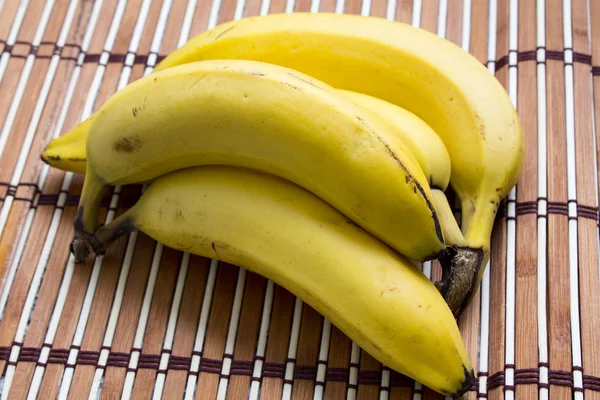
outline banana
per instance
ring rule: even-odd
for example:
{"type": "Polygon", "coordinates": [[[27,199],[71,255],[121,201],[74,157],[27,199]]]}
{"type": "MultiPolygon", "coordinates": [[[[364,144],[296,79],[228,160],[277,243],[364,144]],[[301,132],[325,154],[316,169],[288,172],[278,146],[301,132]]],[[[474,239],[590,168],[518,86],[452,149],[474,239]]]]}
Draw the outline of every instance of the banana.
{"type": "MultiPolygon", "coordinates": [[[[339,90],[363,108],[375,114],[379,118],[383,118],[384,122],[395,125],[392,134],[397,134],[410,150],[428,179],[432,190],[446,190],[450,180],[451,163],[447,150],[439,137],[424,121],[407,111],[386,101],[361,93],[345,90],[339,90]]],[[[78,126],[50,142],[42,154],[42,159],[51,166],[62,170],[80,173],[85,173],[86,167],[86,146],[87,134],[93,119],[90,117],[78,126]]]]}
{"type": "Polygon", "coordinates": [[[129,85],[111,97],[94,116],[86,143],[87,161],[84,185],[75,224],[76,233],[71,247],[77,261],[82,261],[90,251],[87,239],[96,230],[98,207],[106,186],[145,182],[171,171],[192,166],[219,164],[242,166],[272,173],[294,182],[316,194],[368,231],[408,257],[420,261],[435,257],[446,248],[427,179],[410,151],[397,135],[386,132],[394,127],[381,122],[338,91],[310,77],[284,67],[254,61],[232,60],[214,60],[186,64],[149,75],[129,85]]]}
{"type": "Polygon", "coordinates": [[[179,170],[156,178],[133,207],[96,232],[97,249],[101,255],[117,237],[137,229],[169,247],[240,266],[272,280],[306,302],[382,363],[445,395],[455,395],[472,385],[473,371],[453,315],[439,292],[412,262],[366,232],[321,199],[301,187],[276,176],[245,168],[225,166],[203,166],[179,170]]]}
{"type": "Polygon", "coordinates": [[[491,232],[500,201],[516,183],[522,168],[524,149],[522,130],[518,116],[505,90],[492,74],[476,59],[451,42],[426,31],[403,23],[388,21],[382,18],[330,13],[290,13],[253,17],[225,23],[198,35],[165,58],[152,73],[189,62],[213,59],[241,59],[262,61],[294,69],[337,88],[368,94],[400,106],[422,118],[440,136],[449,152],[452,166],[450,184],[462,202],[462,231],[471,252],[444,267],[455,272],[442,286],[442,291],[456,315],[466,306],[479,285],[489,254],[491,232]]]}

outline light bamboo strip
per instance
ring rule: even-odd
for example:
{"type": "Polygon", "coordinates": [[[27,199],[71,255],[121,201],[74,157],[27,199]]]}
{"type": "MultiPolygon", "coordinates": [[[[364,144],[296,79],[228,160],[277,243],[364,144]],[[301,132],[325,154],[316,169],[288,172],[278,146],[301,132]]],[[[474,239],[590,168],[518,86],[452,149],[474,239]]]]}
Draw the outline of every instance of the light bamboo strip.
{"type": "MultiPolygon", "coordinates": [[[[547,281],[547,229],[548,223],[546,214],[547,208],[547,140],[546,123],[547,119],[546,106],[546,65],[541,63],[537,65],[537,113],[538,127],[537,131],[538,141],[537,149],[538,155],[538,199],[537,228],[538,232],[537,253],[538,270],[537,275],[537,282],[538,312],[537,316],[538,344],[538,356],[540,365],[539,380],[540,384],[548,384],[548,345],[547,334],[548,330],[546,293],[547,281]]],[[[545,7],[544,0],[537,0],[536,9],[536,43],[538,50],[536,50],[536,60],[545,59],[546,30],[545,25],[545,7]]],[[[549,390],[542,386],[539,391],[540,400],[545,400],[549,398],[549,390]]]]}
{"type": "MultiPolygon", "coordinates": [[[[567,190],[569,205],[569,229],[569,264],[570,308],[572,363],[572,367],[582,367],[580,322],[579,315],[579,297],[578,274],[579,264],[578,247],[577,194],[577,169],[575,157],[576,153],[575,140],[575,121],[573,53],[572,5],[570,0],[563,0],[563,33],[565,53],[564,58],[565,64],[564,68],[565,90],[565,106],[567,169],[567,175],[568,183],[567,190]]],[[[581,371],[573,369],[573,381],[575,389],[583,389],[583,379],[581,371]]],[[[574,391],[573,396],[575,400],[583,400],[583,391],[574,391]]]]}
{"type": "MultiPolygon", "coordinates": [[[[18,7],[14,18],[12,21],[11,27],[6,40],[6,44],[10,46],[14,45],[16,41],[28,8],[30,0],[21,0],[18,7]]],[[[11,54],[5,50],[0,57],[0,82],[2,82],[11,56],[11,54]]]]}

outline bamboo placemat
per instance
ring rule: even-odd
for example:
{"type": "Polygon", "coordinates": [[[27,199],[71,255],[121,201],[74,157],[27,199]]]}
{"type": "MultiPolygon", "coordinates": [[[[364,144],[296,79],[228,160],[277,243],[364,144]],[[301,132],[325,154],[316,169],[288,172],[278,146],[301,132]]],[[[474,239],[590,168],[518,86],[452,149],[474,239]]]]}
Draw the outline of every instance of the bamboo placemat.
{"type": "MultiPolygon", "coordinates": [[[[6,276],[0,277],[0,392],[3,398],[121,398],[342,399],[434,399],[442,397],[381,365],[313,310],[279,286],[235,266],[177,252],[157,244],[142,233],[120,239],[102,258],[75,267],[69,256],[68,244],[83,177],[47,168],[38,158],[45,144],[89,115],[120,87],[150,71],[156,62],[194,35],[221,22],[252,15],[296,11],[328,11],[369,14],[410,23],[446,37],[474,54],[505,86],[520,115],[527,143],[523,175],[499,214],[493,235],[492,257],[478,295],[458,322],[479,378],[465,398],[515,399],[600,399],[600,284],[598,220],[598,149],[594,120],[600,121],[600,2],[593,0],[143,0],[0,0],[0,258],[6,276]]],[[[116,188],[105,200],[105,217],[109,220],[129,207],[141,192],[139,186],[116,188]]],[[[424,273],[439,277],[439,264],[424,264],[424,273]]]]}

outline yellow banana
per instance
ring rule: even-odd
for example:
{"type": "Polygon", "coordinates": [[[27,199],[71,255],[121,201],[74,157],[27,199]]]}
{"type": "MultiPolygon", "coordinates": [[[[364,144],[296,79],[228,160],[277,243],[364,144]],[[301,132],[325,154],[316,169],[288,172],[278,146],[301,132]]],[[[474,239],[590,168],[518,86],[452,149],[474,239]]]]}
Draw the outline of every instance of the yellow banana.
{"type": "MultiPolygon", "coordinates": [[[[429,181],[432,189],[446,190],[449,183],[451,168],[450,159],[447,150],[439,137],[426,123],[413,114],[401,108],[386,101],[361,93],[345,90],[338,90],[350,98],[360,106],[384,119],[386,123],[391,123],[396,126],[392,133],[398,135],[415,157],[429,181]]],[[[89,118],[82,123],[65,134],[51,141],[42,154],[42,159],[53,167],[72,172],[85,173],[86,167],[86,143],[89,127],[93,119],[89,118]]]]}
{"type": "Polygon", "coordinates": [[[241,59],[262,61],[295,69],[337,88],[369,94],[400,106],[422,118],[440,136],[448,150],[452,162],[451,185],[462,203],[462,230],[472,253],[450,267],[458,273],[447,281],[442,290],[453,311],[458,314],[466,305],[478,287],[489,253],[491,231],[500,200],[516,183],[522,167],[523,141],[521,127],[517,114],[504,89],[479,61],[452,43],[424,30],[405,24],[374,17],[327,13],[292,13],[253,17],[222,24],[193,38],[162,61],[155,71],[194,61],[214,59],[241,59]]]}
{"type": "MultiPolygon", "coordinates": [[[[395,125],[391,133],[397,135],[406,145],[415,157],[425,175],[429,180],[434,202],[440,219],[444,221],[441,226],[446,245],[465,247],[466,243],[454,218],[451,209],[443,192],[448,187],[450,176],[451,167],[449,155],[442,141],[426,123],[411,113],[386,101],[365,94],[344,90],[339,90],[365,109],[384,119],[384,123],[390,123],[395,125]]],[[[80,173],[85,173],[86,163],[86,142],[88,126],[93,119],[89,119],[63,136],[55,139],[49,144],[43,155],[43,159],[55,168],[80,173]]]]}
{"type": "Polygon", "coordinates": [[[284,287],[314,308],[374,357],[391,368],[419,381],[439,393],[452,395],[469,388],[473,378],[473,371],[453,315],[439,292],[411,261],[400,255],[353,223],[335,209],[313,194],[290,182],[273,175],[243,168],[226,166],[205,166],[179,170],[156,178],[132,208],[96,232],[97,248],[100,254],[117,238],[124,233],[139,230],[170,247],[237,265],[259,274],[284,287]]]}
{"type": "MultiPolygon", "coordinates": [[[[410,150],[429,180],[435,207],[438,214],[446,245],[462,248],[467,246],[464,238],[458,226],[444,193],[449,183],[451,167],[449,155],[442,141],[426,123],[411,113],[386,101],[365,94],[344,90],[338,90],[354,100],[358,105],[384,119],[386,123],[395,124],[392,134],[397,134],[410,150]]],[[[44,160],[54,167],[64,170],[80,173],[85,173],[86,163],[86,141],[88,129],[92,119],[89,119],[63,136],[53,140],[46,149],[43,156],[44,160]]]]}
{"type": "Polygon", "coordinates": [[[86,238],[96,230],[98,206],[106,185],[119,185],[149,181],[170,171],[192,166],[219,164],[242,166],[272,173],[299,184],[331,204],[356,223],[408,257],[421,261],[436,257],[445,247],[427,179],[410,151],[397,135],[389,134],[393,126],[381,122],[338,91],[310,77],[283,67],[259,62],[236,60],[214,60],[181,65],[145,77],[129,85],[111,97],[95,115],[86,141],[87,161],[84,185],[75,224],[76,234],[71,248],[80,262],[90,250],[86,238]]]}

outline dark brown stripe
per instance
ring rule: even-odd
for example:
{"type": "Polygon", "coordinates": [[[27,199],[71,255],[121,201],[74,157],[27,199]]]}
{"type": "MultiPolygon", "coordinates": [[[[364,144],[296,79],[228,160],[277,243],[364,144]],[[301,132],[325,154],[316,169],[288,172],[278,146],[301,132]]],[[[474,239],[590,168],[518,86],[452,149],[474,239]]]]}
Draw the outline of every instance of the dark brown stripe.
{"type": "Polygon", "coordinates": [[[230,371],[230,375],[252,376],[253,368],[253,361],[237,360],[232,360],[230,371]]]}
{"type": "MultiPolygon", "coordinates": [[[[599,216],[598,207],[585,205],[576,203],[577,209],[577,218],[592,219],[598,222],[599,216]]],[[[524,202],[515,202],[515,214],[518,216],[538,213],[538,206],[537,201],[526,201],[524,202]]],[[[547,212],[545,216],[553,214],[568,216],[568,203],[558,202],[547,202],[547,212]]],[[[58,207],[57,205],[59,194],[41,194],[38,201],[39,206],[51,206],[58,207]]],[[[140,194],[133,196],[119,196],[118,208],[130,208],[139,200],[140,194]]],[[[65,206],[77,206],[79,202],[80,196],[76,195],[67,195],[65,202],[65,206]]],[[[515,217],[507,217],[507,208],[506,203],[502,203],[497,214],[497,218],[515,219],[515,217]]],[[[104,208],[109,209],[112,193],[103,198],[101,205],[104,208]]],[[[0,185],[9,187],[9,195],[15,193],[14,188],[7,184],[0,182],[0,185]]],[[[32,202],[35,194],[30,198],[14,198],[17,200],[32,202]]],[[[0,202],[6,198],[0,197],[0,202]]],[[[358,365],[349,365],[352,367],[358,367],[358,365]]],[[[28,186],[32,184],[23,184],[23,186],[28,186]]],[[[230,356],[226,354],[224,357],[230,356]]]]}
{"type": "Polygon", "coordinates": [[[515,384],[539,384],[539,371],[536,367],[531,369],[527,369],[515,370],[514,378],[515,384]]]}
{"type": "Polygon", "coordinates": [[[285,369],[286,365],[284,364],[273,363],[269,362],[265,362],[263,365],[263,371],[262,376],[267,377],[283,379],[285,375],[285,369]]]}
{"type": "Polygon", "coordinates": [[[546,60],[558,60],[560,61],[564,60],[564,53],[563,51],[555,50],[546,50],[545,54],[546,56],[546,60]]]}
{"type": "Polygon", "coordinates": [[[592,61],[592,59],[591,55],[587,54],[578,53],[574,52],[573,55],[573,61],[575,62],[587,64],[591,65],[592,61]]]}
{"type": "MultiPolygon", "coordinates": [[[[517,62],[532,61],[537,61],[537,49],[545,49],[545,59],[540,63],[544,63],[548,60],[553,60],[564,61],[565,50],[547,50],[543,47],[539,47],[535,50],[532,50],[517,52],[517,62]]],[[[573,62],[581,63],[592,66],[592,58],[589,54],[573,52],[573,62]]],[[[499,58],[495,61],[495,67],[496,71],[508,65],[509,63],[509,53],[499,58]]],[[[600,74],[599,67],[592,67],[592,74],[600,74]]],[[[564,49],[568,51],[573,49],[564,49]]]]}
{"type": "MultiPolygon", "coordinates": [[[[63,47],[54,42],[42,41],[39,46],[35,46],[30,42],[16,41],[14,45],[7,45],[5,41],[0,41],[5,46],[1,53],[8,53],[11,57],[18,58],[25,58],[30,55],[34,55],[40,59],[48,59],[54,56],[59,56],[64,60],[71,60],[76,61],[78,57],[72,56],[62,56],[63,50],[69,47],[75,48],[79,53],[85,55],[83,63],[98,63],[102,53],[85,53],[79,44],[66,43],[63,47]],[[42,46],[50,46],[49,54],[38,54],[42,46]],[[18,46],[25,46],[29,49],[23,49],[17,53],[18,46]]],[[[125,53],[109,53],[108,63],[124,63],[128,54],[134,54],[134,59],[133,64],[142,64],[146,65],[148,60],[149,56],[153,54],[157,56],[156,61],[157,63],[163,60],[166,56],[151,52],[147,54],[125,53]]]]}
{"type": "Polygon", "coordinates": [[[496,71],[508,65],[509,56],[507,55],[505,55],[497,60],[495,63],[495,67],[496,71]]]}
{"type": "Polygon", "coordinates": [[[537,59],[536,50],[529,50],[531,51],[526,51],[517,53],[517,59],[519,62],[524,61],[534,61],[537,59]]]}
{"type": "Polygon", "coordinates": [[[505,382],[504,375],[504,371],[499,371],[489,376],[487,382],[487,389],[489,390],[502,386],[504,386],[505,382]]]}
{"type": "Polygon", "coordinates": [[[222,360],[211,359],[203,358],[200,363],[199,372],[209,373],[214,374],[219,374],[221,373],[222,365],[222,360]]]}
{"type": "Polygon", "coordinates": [[[294,370],[293,379],[304,380],[309,380],[313,381],[316,380],[317,370],[317,366],[311,365],[307,366],[301,365],[295,365],[294,370]]]}
{"type": "Polygon", "coordinates": [[[358,376],[358,385],[378,386],[382,385],[381,384],[381,371],[359,371],[358,376]]]}
{"type": "Polygon", "coordinates": [[[390,387],[407,387],[411,388],[414,387],[414,380],[410,378],[395,371],[391,371],[390,378],[390,387]]]}
{"type": "MultiPolygon", "coordinates": [[[[552,370],[548,372],[549,384],[539,383],[539,368],[515,369],[514,376],[515,385],[505,385],[504,371],[500,371],[490,375],[483,372],[478,374],[479,377],[488,375],[487,386],[488,391],[502,386],[506,390],[513,390],[516,386],[536,384],[541,388],[555,386],[571,387],[575,390],[587,390],[600,392],[600,377],[583,374],[583,389],[573,388],[573,371],[584,372],[582,367],[574,367],[572,371],[560,371],[552,370]]],[[[8,365],[16,366],[20,362],[34,362],[41,366],[48,364],[60,364],[75,367],[79,365],[90,365],[97,366],[99,359],[100,351],[80,351],[75,364],[66,364],[70,349],[51,349],[47,363],[39,363],[38,361],[42,348],[32,347],[22,347],[17,362],[8,362],[11,346],[0,346],[0,361],[7,361],[8,365]]],[[[189,371],[191,364],[191,357],[183,356],[170,356],[168,367],[164,369],[159,368],[161,354],[140,354],[138,368],[129,368],[130,353],[112,352],[108,355],[107,366],[118,367],[133,371],[140,369],[152,369],[165,373],[169,370],[185,370],[191,375],[197,374],[189,371]]],[[[252,381],[261,379],[251,377],[254,361],[238,360],[232,360],[230,374],[221,376],[250,376],[252,381]]],[[[357,385],[368,385],[379,386],[383,391],[389,388],[381,386],[381,371],[359,371],[357,385]]],[[[348,382],[350,368],[326,368],[324,382],[348,382]]],[[[294,380],[316,380],[318,365],[308,366],[296,365],[294,369],[294,380]]],[[[284,379],[286,364],[280,363],[263,363],[263,376],[284,379]]],[[[222,360],[202,358],[199,372],[211,373],[221,375],[222,360]]],[[[412,387],[415,381],[391,370],[389,387],[412,387]]],[[[477,392],[479,384],[478,377],[468,390],[477,392]]],[[[507,364],[505,368],[514,368],[514,365],[507,364]]],[[[540,363],[541,368],[548,363],[540,363]]]]}
{"type": "Polygon", "coordinates": [[[346,368],[333,368],[333,367],[327,369],[325,375],[325,381],[346,382],[348,382],[349,378],[349,370],[346,368]]]}

